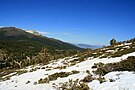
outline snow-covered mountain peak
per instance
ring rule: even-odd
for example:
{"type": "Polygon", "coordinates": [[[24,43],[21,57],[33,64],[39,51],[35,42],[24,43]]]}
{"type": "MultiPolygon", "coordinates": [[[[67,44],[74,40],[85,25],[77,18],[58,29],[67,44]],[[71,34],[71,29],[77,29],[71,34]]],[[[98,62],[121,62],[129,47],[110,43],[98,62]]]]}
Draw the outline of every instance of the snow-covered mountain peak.
{"type": "Polygon", "coordinates": [[[34,30],[27,30],[26,32],[36,35],[41,35],[38,31],[34,30]]]}

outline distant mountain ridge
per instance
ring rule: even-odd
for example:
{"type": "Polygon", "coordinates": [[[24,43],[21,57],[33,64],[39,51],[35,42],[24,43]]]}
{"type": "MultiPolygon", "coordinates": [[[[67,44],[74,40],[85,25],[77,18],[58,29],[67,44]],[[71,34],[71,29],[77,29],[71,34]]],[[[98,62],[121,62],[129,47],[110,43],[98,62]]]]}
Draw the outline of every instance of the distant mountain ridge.
{"type": "Polygon", "coordinates": [[[54,48],[55,49],[75,49],[73,50],[81,49],[73,45],[59,40],[46,37],[47,36],[41,36],[38,32],[34,31],[25,31],[21,29],[14,27],[2,27],[4,28],[0,28],[0,40],[13,40],[17,41],[18,39],[19,41],[22,40],[28,41],[26,40],[37,42],[43,45],[54,48]]]}
{"type": "Polygon", "coordinates": [[[85,48],[95,49],[103,47],[100,45],[95,45],[83,44],[76,44],[77,47],[83,48],[87,49],[85,48]]]}

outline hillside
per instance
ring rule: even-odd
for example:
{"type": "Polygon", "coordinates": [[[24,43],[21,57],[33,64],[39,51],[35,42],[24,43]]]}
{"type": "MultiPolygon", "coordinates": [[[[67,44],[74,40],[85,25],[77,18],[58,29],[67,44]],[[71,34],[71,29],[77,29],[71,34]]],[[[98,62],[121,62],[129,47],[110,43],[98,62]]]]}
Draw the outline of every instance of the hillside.
{"type": "Polygon", "coordinates": [[[135,68],[135,39],[125,41],[116,43],[116,44],[109,46],[108,46],[94,50],[89,50],[85,52],[80,52],[76,55],[60,59],[57,59],[50,62],[46,65],[42,65],[40,64],[36,65],[32,65],[28,67],[21,69],[13,70],[9,72],[11,73],[6,73],[10,71],[5,71],[1,72],[1,76],[0,89],[9,90],[9,89],[20,90],[31,90],[29,89],[44,90],[134,90],[135,88],[135,72],[134,74],[135,68]]]}
{"type": "MultiPolygon", "coordinates": [[[[43,48],[46,47],[49,54],[50,55],[54,58],[65,57],[60,54],[66,55],[68,52],[72,52],[72,54],[78,50],[82,50],[82,49],[73,45],[56,39],[50,38],[37,34],[30,33],[21,29],[14,27],[2,27],[4,28],[0,28],[0,61],[0,68],[6,67],[10,67],[15,68],[19,66],[14,64],[17,62],[23,63],[21,64],[25,63],[24,67],[25,66],[29,66],[28,65],[33,63],[30,62],[33,62],[32,58],[34,57],[34,58],[38,56],[42,51],[43,48]],[[26,59],[27,59],[29,58],[32,60],[28,62],[30,63],[28,63],[26,59]]],[[[38,61],[34,62],[34,63],[38,63],[36,62],[38,61]]],[[[38,62],[40,63],[39,59],[38,62]]]]}
{"type": "Polygon", "coordinates": [[[0,40],[3,41],[21,41],[19,42],[24,41],[32,41],[40,43],[42,45],[44,45],[50,47],[54,49],[66,49],[64,50],[71,49],[76,50],[81,49],[71,44],[64,42],[62,42],[62,41],[51,38],[46,37],[41,35],[38,35],[27,33],[28,31],[27,32],[21,29],[13,27],[3,27],[5,28],[0,28],[0,40]]]}

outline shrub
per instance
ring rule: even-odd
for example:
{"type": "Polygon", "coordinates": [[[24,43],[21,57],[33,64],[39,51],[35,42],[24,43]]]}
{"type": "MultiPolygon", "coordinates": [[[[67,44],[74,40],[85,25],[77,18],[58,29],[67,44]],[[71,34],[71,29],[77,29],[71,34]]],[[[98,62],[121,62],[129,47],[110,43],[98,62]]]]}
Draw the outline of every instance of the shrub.
{"type": "Polygon", "coordinates": [[[28,72],[32,72],[37,70],[37,68],[33,68],[28,72]]]}
{"type": "Polygon", "coordinates": [[[60,78],[65,77],[66,77],[72,74],[69,72],[59,72],[61,73],[56,73],[48,76],[48,77],[50,81],[55,80],[59,77],[62,77],[60,78]]]}
{"type": "Polygon", "coordinates": [[[110,56],[113,57],[119,57],[125,54],[131,53],[135,51],[135,48],[128,48],[130,49],[125,49],[121,51],[119,51],[115,53],[112,55],[110,56]]]}
{"type": "Polygon", "coordinates": [[[76,74],[80,72],[78,71],[74,70],[70,72],[63,72],[55,73],[51,75],[50,74],[47,78],[43,79],[42,78],[39,80],[38,81],[39,84],[45,83],[49,83],[49,81],[56,80],[59,76],[61,78],[66,77],[72,74],[76,74]]]}
{"type": "Polygon", "coordinates": [[[110,82],[114,82],[116,80],[110,79],[109,80],[110,82]]]}
{"type": "Polygon", "coordinates": [[[97,79],[97,81],[98,79],[100,83],[102,83],[106,81],[104,77],[99,76],[97,79]]]}
{"type": "Polygon", "coordinates": [[[128,58],[119,62],[113,63],[109,63],[102,66],[96,69],[98,70],[92,72],[96,73],[94,74],[104,75],[110,72],[115,71],[135,71],[135,56],[129,56],[128,58]]]}
{"type": "Polygon", "coordinates": [[[38,79],[38,83],[41,84],[45,83],[49,83],[49,79],[48,78],[42,79],[42,77],[39,81],[38,79]]]}
{"type": "Polygon", "coordinates": [[[90,71],[88,70],[85,71],[87,72],[85,73],[90,74],[90,71]]]}
{"type": "Polygon", "coordinates": [[[30,83],[30,81],[27,81],[26,84],[30,83]]]}
{"type": "Polygon", "coordinates": [[[94,79],[91,75],[87,75],[89,76],[83,77],[85,78],[81,81],[86,82],[90,82],[94,80],[94,79]]]}
{"type": "Polygon", "coordinates": [[[107,70],[106,69],[102,67],[101,69],[101,67],[99,68],[95,71],[93,71],[94,73],[102,76],[106,74],[107,74],[107,70]]]}
{"type": "Polygon", "coordinates": [[[110,40],[110,45],[114,45],[116,42],[117,41],[113,38],[114,39],[110,40]]]}
{"type": "MultiPolygon", "coordinates": [[[[69,81],[69,82],[63,83],[59,86],[61,87],[58,87],[58,90],[90,90],[90,89],[87,84],[83,82],[79,82],[78,78],[77,80],[74,81],[70,80],[69,81]]],[[[56,87],[57,89],[57,86],[56,87]]]]}
{"type": "Polygon", "coordinates": [[[43,69],[47,69],[44,67],[40,68],[43,69]]]}
{"type": "Polygon", "coordinates": [[[20,75],[24,73],[27,73],[27,70],[16,70],[17,74],[20,75]]]}
{"type": "Polygon", "coordinates": [[[75,70],[74,70],[73,69],[72,74],[76,74],[80,72],[75,70]]]}
{"type": "Polygon", "coordinates": [[[99,68],[103,66],[105,64],[100,62],[98,63],[94,63],[94,65],[90,68],[99,68]]]}

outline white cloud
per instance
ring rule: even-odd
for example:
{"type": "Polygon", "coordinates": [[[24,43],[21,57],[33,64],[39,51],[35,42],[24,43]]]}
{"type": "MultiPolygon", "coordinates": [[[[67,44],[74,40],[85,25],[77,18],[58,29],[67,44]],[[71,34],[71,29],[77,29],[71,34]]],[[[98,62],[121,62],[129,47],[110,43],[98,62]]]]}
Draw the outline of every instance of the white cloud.
{"type": "Polygon", "coordinates": [[[0,28],[7,27],[5,26],[0,26],[0,28]]]}
{"type": "Polygon", "coordinates": [[[70,33],[64,32],[60,34],[66,35],[70,35],[70,33]]]}
{"type": "Polygon", "coordinates": [[[43,35],[50,34],[52,34],[48,32],[36,31],[43,35]]]}
{"type": "Polygon", "coordinates": [[[43,35],[70,35],[70,33],[66,32],[56,32],[58,33],[52,32],[48,32],[40,31],[36,31],[43,35]]]}

